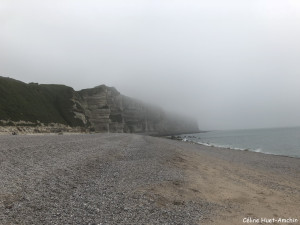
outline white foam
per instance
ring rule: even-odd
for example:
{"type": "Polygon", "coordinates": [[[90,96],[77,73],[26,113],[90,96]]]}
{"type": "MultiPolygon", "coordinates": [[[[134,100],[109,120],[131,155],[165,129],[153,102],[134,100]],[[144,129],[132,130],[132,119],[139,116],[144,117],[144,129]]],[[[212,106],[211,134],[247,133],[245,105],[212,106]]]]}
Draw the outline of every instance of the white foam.
{"type": "Polygon", "coordinates": [[[259,148],[254,150],[256,152],[261,152],[263,151],[259,148]]]}
{"type": "Polygon", "coordinates": [[[252,149],[243,148],[233,147],[225,145],[220,145],[208,143],[200,142],[195,142],[198,144],[205,146],[211,147],[215,147],[227,149],[237,150],[244,151],[250,150],[251,151],[261,152],[261,149],[252,150],[252,149]]]}
{"type": "Polygon", "coordinates": [[[213,147],[211,144],[202,142],[197,142],[197,144],[206,146],[211,147],[213,147]]]}

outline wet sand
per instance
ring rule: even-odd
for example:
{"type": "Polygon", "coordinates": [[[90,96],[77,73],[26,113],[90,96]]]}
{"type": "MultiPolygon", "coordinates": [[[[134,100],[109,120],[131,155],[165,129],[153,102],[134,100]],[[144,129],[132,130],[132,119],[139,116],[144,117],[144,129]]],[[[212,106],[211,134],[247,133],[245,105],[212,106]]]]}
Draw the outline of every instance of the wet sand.
{"type": "Polygon", "coordinates": [[[161,138],[129,134],[97,134],[79,135],[60,135],[0,136],[0,224],[141,224],[244,224],[243,219],[268,218],[293,218],[299,220],[295,224],[300,224],[300,159],[280,156],[266,155],[258,153],[209,147],[161,138]]]}

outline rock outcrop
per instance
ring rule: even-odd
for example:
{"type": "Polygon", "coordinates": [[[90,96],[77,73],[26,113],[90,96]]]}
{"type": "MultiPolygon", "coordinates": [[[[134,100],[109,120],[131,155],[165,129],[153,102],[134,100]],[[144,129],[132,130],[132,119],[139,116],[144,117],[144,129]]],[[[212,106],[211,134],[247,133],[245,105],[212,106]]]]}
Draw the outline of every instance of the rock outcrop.
{"type": "MultiPolygon", "coordinates": [[[[158,135],[189,133],[198,132],[198,126],[196,121],[168,114],[158,107],[151,106],[135,99],[122,95],[114,88],[101,85],[94,88],[75,91],[70,87],[59,85],[52,85],[26,84],[22,82],[7,78],[0,77],[0,116],[0,120],[7,121],[28,121],[38,126],[37,120],[46,125],[50,123],[57,124],[62,124],[72,127],[80,127],[90,131],[102,132],[143,133],[158,135]],[[7,83],[10,85],[10,89],[6,89],[7,83]],[[18,89],[13,91],[14,86],[18,89]],[[21,110],[26,108],[26,112],[21,110]],[[18,105],[12,105],[13,102],[18,105]],[[38,110],[42,109],[44,113],[38,110]]],[[[2,126],[9,124],[2,122],[2,126]]]]}
{"type": "Polygon", "coordinates": [[[91,89],[87,89],[79,91],[80,98],[79,102],[84,110],[86,116],[86,120],[90,122],[92,127],[97,131],[112,132],[139,133],[146,133],[159,135],[192,132],[198,132],[198,127],[197,122],[180,117],[167,114],[161,109],[157,107],[148,105],[142,102],[120,94],[115,88],[105,86],[104,84],[91,89]]]}

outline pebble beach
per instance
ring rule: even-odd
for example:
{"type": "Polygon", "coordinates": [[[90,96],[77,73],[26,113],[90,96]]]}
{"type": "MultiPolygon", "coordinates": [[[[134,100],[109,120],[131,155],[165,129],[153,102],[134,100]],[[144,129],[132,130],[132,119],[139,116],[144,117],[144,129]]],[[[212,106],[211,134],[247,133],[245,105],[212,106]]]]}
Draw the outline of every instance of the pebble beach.
{"type": "Polygon", "coordinates": [[[0,225],[19,224],[136,224],[244,224],[244,219],[279,218],[298,219],[292,224],[300,224],[300,158],[295,158],[211,147],[162,138],[131,134],[74,134],[72,135],[0,135],[0,225]]]}

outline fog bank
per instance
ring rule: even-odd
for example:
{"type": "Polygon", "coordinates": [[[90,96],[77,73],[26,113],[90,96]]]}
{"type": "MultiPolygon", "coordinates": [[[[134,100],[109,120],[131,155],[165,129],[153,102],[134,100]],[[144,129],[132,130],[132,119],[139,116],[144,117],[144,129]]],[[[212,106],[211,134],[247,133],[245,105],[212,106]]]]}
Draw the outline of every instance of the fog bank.
{"type": "Polygon", "coordinates": [[[29,0],[25,1],[4,0],[0,1],[0,75],[28,82],[67,84],[78,90],[103,84],[116,87],[122,94],[136,98],[152,104],[156,104],[169,111],[197,118],[201,129],[226,129],[295,126],[300,126],[300,63],[300,2],[295,0],[256,0],[252,1],[240,0],[187,1],[179,0],[175,1],[165,0],[161,1],[133,0],[124,2],[119,0],[105,1],[78,1],[74,0],[54,1],[46,1],[29,0]]]}

